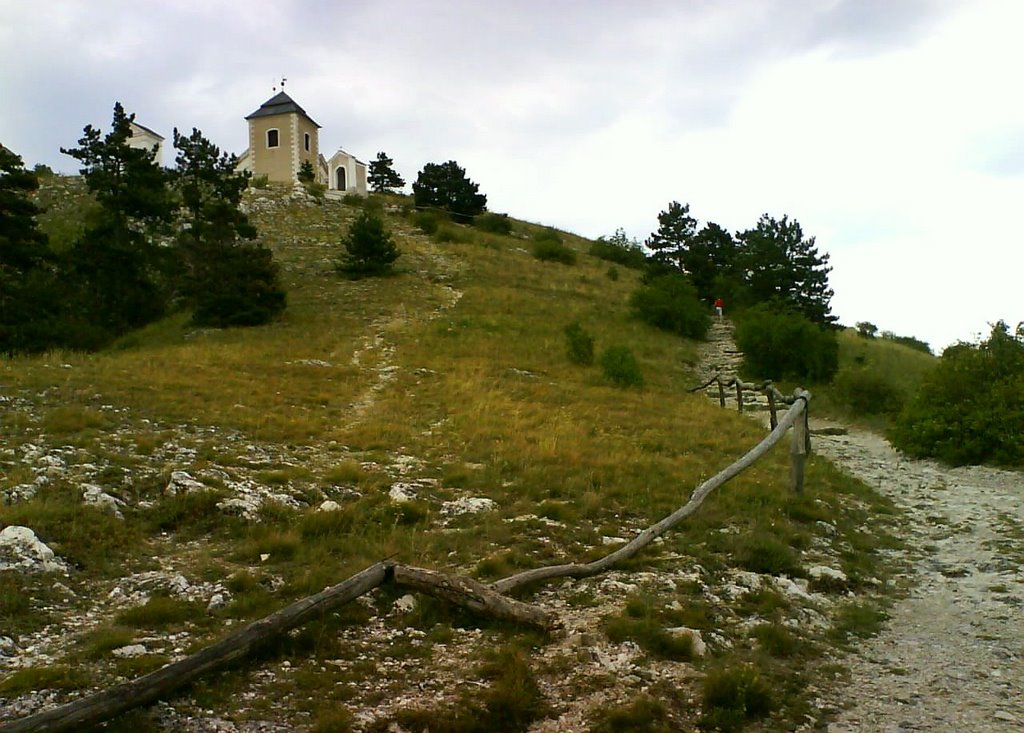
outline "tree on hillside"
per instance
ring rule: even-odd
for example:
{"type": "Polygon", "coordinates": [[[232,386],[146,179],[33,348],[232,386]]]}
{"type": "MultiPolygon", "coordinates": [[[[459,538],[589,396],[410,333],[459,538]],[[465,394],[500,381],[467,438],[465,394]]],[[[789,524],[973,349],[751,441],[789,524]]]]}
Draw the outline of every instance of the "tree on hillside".
{"type": "Polygon", "coordinates": [[[345,252],[342,260],[337,267],[340,272],[352,278],[358,278],[375,275],[381,275],[390,272],[400,253],[384,226],[383,220],[372,210],[366,209],[356,218],[342,242],[345,252]]]}
{"type": "Polygon", "coordinates": [[[737,244],[731,234],[716,223],[709,222],[689,240],[689,246],[682,252],[682,268],[689,274],[701,300],[712,301],[720,297],[731,299],[735,296],[740,277],[736,267],[738,252],[737,244]]]}
{"type": "Polygon", "coordinates": [[[0,354],[41,350],[50,345],[52,337],[47,324],[55,304],[52,294],[54,257],[50,249],[46,235],[38,229],[36,217],[41,211],[29,197],[38,187],[38,179],[35,173],[25,170],[21,157],[0,144],[0,354]]]}
{"type": "Polygon", "coordinates": [[[415,206],[422,208],[439,208],[448,211],[456,221],[471,221],[473,217],[486,210],[487,196],[478,192],[479,185],[471,181],[466,175],[466,171],[453,160],[442,164],[427,163],[419,173],[413,187],[415,206]]]}
{"type": "Polygon", "coordinates": [[[172,180],[181,202],[181,227],[176,238],[183,294],[195,309],[193,318],[197,324],[218,326],[251,325],[267,322],[285,307],[285,297],[270,250],[252,242],[258,233],[240,207],[242,195],[248,185],[249,173],[236,173],[237,157],[221,151],[194,128],[188,138],[174,130],[174,146],[178,151],[172,180]]]}
{"type": "Polygon", "coordinates": [[[84,319],[110,336],[147,323],[163,314],[167,303],[167,248],[159,247],[158,236],[164,233],[173,215],[174,205],[167,183],[167,174],[155,163],[155,151],[128,146],[134,115],[127,115],[118,102],[114,108],[111,131],[105,135],[90,125],[85,126],[78,148],[60,150],[80,161],[87,186],[99,204],[99,215],[70,249],[71,275],[80,289],[79,308],[84,319]]]}
{"type": "Polygon", "coordinates": [[[830,314],[830,302],[833,292],[829,286],[828,275],[832,268],[828,266],[829,254],[818,254],[814,237],[804,238],[800,223],[785,216],[779,221],[764,213],[755,227],[740,233],[738,237],[740,243],[737,264],[744,282],[747,300],[754,303],[778,302],[795,309],[816,323],[826,324],[832,323],[837,319],[830,314]]]}
{"type": "Polygon", "coordinates": [[[899,417],[890,434],[895,446],[915,456],[934,457],[955,464],[993,463],[1017,467],[1024,466],[1024,392],[1020,386],[1024,379],[1024,323],[1011,332],[1007,324],[1001,321],[994,325],[988,339],[977,344],[960,343],[944,350],[936,367],[928,373],[914,398],[899,417]]]}
{"type": "Polygon", "coordinates": [[[688,204],[681,204],[673,200],[666,210],[659,213],[658,218],[659,226],[657,231],[653,233],[647,242],[647,247],[654,252],[653,258],[659,262],[673,264],[680,269],[685,269],[683,265],[683,257],[691,242],[696,232],[697,220],[689,215],[690,208],[688,204]]]}
{"type": "Polygon", "coordinates": [[[369,164],[369,181],[373,190],[378,193],[389,192],[402,188],[406,182],[393,168],[393,160],[382,151],[377,153],[377,158],[369,164]]]}

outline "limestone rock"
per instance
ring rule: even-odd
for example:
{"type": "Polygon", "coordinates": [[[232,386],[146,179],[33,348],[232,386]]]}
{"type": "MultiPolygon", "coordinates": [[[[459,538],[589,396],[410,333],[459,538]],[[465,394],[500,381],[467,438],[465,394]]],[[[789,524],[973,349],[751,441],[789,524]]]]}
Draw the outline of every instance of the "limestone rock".
{"type": "Polygon", "coordinates": [[[206,485],[196,480],[187,471],[174,471],[171,475],[170,480],[165,489],[164,493],[168,495],[173,496],[179,493],[190,493],[208,490],[206,485]]]}
{"type": "Polygon", "coordinates": [[[0,570],[19,570],[25,572],[64,572],[67,568],[65,563],[55,555],[52,549],[38,539],[33,531],[27,527],[12,525],[0,530],[0,570]]]}
{"type": "Polygon", "coordinates": [[[120,510],[126,504],[121,500],[108,494],[100,486],[86,483],[82,485],[83,497],[83,502],[88,505],[95,506],[105,512],[123,519],[123,516],[120,510]]]}
{"type": "Polygon", "coordinates": [[[496,502],[489,498],[483,497],[462,497],[454,501],[443,502],[441,509],[442,514],[453,516],[491,511],[497,508],[496,502]]]}

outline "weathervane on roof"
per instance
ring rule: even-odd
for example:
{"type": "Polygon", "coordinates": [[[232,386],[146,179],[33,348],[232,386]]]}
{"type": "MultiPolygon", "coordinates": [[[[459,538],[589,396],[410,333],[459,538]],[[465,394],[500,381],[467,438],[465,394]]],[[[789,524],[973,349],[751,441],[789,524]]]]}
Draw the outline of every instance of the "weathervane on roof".
{"type": "Polygon", "coordinates": [[[288,80],[284,77],[282,77],[281,80],[281,88],[283,92],[285,87],[285,82],[288,80]]]}

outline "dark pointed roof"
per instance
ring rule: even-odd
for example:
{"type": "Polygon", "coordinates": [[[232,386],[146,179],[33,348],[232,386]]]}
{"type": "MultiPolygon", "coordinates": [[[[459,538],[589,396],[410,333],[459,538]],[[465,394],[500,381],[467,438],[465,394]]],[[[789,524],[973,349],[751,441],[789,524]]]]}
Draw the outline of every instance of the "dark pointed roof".
{"type": "Polygon", "coordinates": [[[297,113],[303,115],[318,128],[322,127],[314,121],[300,106],[283,91],[281,91],[266,102],[258,109],[244,118],[247,120],[260,117],[291,113],[297,113]]]}

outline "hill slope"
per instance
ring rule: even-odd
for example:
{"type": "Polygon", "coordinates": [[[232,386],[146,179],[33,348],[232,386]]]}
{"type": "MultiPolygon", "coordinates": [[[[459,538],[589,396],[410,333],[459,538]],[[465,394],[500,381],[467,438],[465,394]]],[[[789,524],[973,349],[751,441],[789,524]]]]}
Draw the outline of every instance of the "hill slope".
{"type": "MultiPolygon", "coordinates": [[[[332,272],[342,234],[357,210],[333,201],[320,206],[273,191],[255,191],[250,204],[254,218],[282,266],[290,304],[283,320],[254,330],[196,331],[180,315],[132,336],[105,354],[58,354],[0,362],[0,399],[4,400],[0,524],[30,527],[67,565],[60,575],[0,571],[0,664],[12,673],[0,684],[0,721],[165,664],[222,635],[224,627],[254,619],[385,557],[494,580],[521,568],[594,557],[680,506],[700,481],[732,462],[764,436],[759,426],[686,391],[695,384],[696,346],[632,321],[625,306],[637,275],[584,255],[573,267],[534,260],[524,237],[537,227],[519,222],[509,238],[458,227],[460,242],[436,243],[413,229],[393,206],[386,214],[403,252],[398,277],[348,282],[332,272]],[[598,346],[629,345],[644,370],[645,388],[622,390],[566,358],[563,328],[576,320],[594,335],[598,346]]],[[[168,704],[126,716],[118,725],[146,730],[383,730],[397,715],[406,730],[499,730],[488,709],[513,710],[508,729],[581,730],[624,714],[687,730],[703,715],[721,724],[748,704],[741,700],[698,704],[705,672],[769,680],[766,728],[788,729],[811,713],[808,679],[825,648],[863,630],[843,610],[872,608],[846,592],[873,594],[888,573],[877,553],[894,518],[887,502],[819,459],[809,462],[807,497],[789,495],[786,452],[780,449],[707,501],[698,516],[628,567],[598,578],[539,587],[530,599],[562,616],[567,633],[551,639],[487,622],[432,601],[397,599],[384,593],[293,634],[252,663],[199,684],[168,704]]],[[[565,234],[582,256],[587,243],[565,234]]]]}

